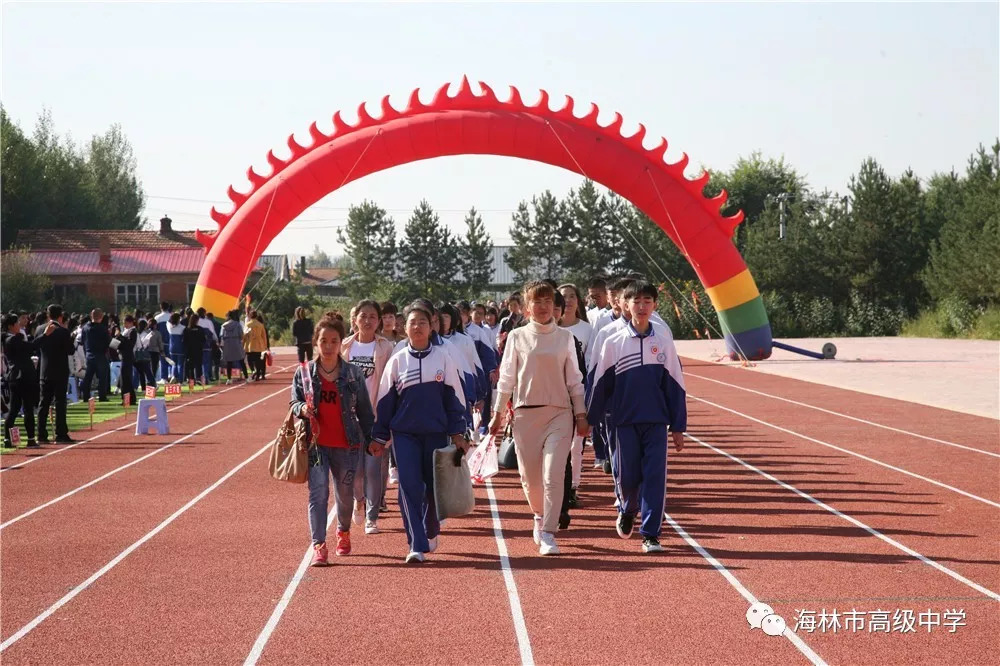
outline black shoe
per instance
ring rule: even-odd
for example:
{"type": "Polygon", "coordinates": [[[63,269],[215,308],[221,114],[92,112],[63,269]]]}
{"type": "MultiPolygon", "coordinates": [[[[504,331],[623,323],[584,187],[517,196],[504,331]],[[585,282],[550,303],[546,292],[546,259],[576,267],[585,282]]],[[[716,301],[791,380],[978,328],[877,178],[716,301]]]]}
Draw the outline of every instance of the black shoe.
{"type": "Polygon", "coordinates": [[[620,513],[616,525],[616,529],[619,535],[623,539],[629,539],[633,532],[635,516],[631,514],[620,513]]]}
{"type": "Polygon", "coordinates": [[[57,436],[54,442],[61,444],[72,444],[77,441],[73,439],[68,435],[64,435],[62,436],[57,436]]]}
{"type": "Polygon", "coordinates": [[[579,503],[577,492],[577,488],[571,488],[568,499],[567,503],[570,508],[577,508],[579,503]]]}
{"type": "Polygon", "coordinates": [[[98,398],[98,402],[110,402],[110,399],[106,397],[102,398],[98,398]]]}
{"type": "Polygon", "coordinates": [[[611,465],[610,460],[605,460],[603,463],[603,470],[605,474],[610,474],[612,473],[612,469],[611,465]]]}
{"type": "Polygon", "coordinates": [[[27,442],[26,446],[29,448],[35,448],[39,447],[39,445],[36,440],[30,439],[28,439],[27,442]]]}
{"type": "Polygon", "coordinates": [[[571,519],[569,512],[561,512],[559,519],[558,528],[561,530],[567,529],[570,525],[571,519]]]}
{"type": "Polygon", "coordinates": [[[663,552],[663,549],[658,539],[653,537],[643,537],[642,550],[645,553],[656,553],[663,552]]]}

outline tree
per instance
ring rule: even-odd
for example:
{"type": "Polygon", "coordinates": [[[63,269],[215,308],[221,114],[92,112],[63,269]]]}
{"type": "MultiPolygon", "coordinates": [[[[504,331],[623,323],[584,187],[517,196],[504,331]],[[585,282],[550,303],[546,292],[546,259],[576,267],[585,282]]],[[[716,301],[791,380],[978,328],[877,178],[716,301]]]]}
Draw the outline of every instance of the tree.
{"type": "Polygon", "coordinates": [[[454,288],[454,280],[456,249],[454,240],[448,230],[443,227],[437,215],[426,200],[422,200],[408,220],[404,229],[404,236],[400,249],[401,276],[410,290],[413,296],[421,296],[434,300],[446,298],[454,288]]]}
{"type": "Polygon", "coordinates": [[[0,298],[5,312],[37,311],[43,307],[46,293],[52,285],[47,275],[37,273],[32,268],[27,248],[16,248],[12,250],[3,252],[0,262],[0,272],[2,276],[0,283],[0,298]]]}
{"type": "Polygon", "coordinates": [[[534,244],[536,238],[535,227],[526,201],[521,201],[518,206],[517,212],[512,215],[512,226],[509,231],[515,246],[505,254],[505,260],[514,273],[516,281],[522,284],[533,278],[538,274],[539,266],[539,257],[534,244]]]}
{"type": "Polygon", "coordinates": [[[954,213],[942,224],[939,237],[930,245],[928,264],[923,274],[923,282],[932,296],[937,300],[953,299],[975,306],[995,305],[1000,303],[1000,140],[988,151],[981,146],[970,159],[965,178],[956,183],[958,192],[952,191],[950,184],[945,195],[951,200],[946,206],[954,213]]]}
{"type": "Polygon", "coordinates": [[[539,272],[537,277],[559,280],[563,277],[565,266],[565,253],[560,240],[563,236],[566,222],[565,217],[565,210],[560,207],[559,202],[548,189],[541,194],[532,198],[532,206],[534,214],[534,221],[532,241],[533,250],[538,256],[539,272]]]}
{"type": "Polygon", "coordinates": [[[3,145],[2,164],[2,218],[0,231],[5,247],[13,244],[20,229],[140,229],[146,224],[140,216],[145,200],[133,151],[120,126],[114,125],[103,135],[93,137],[85,150],[79,148],[69,139],[56,134],[51,114],[47,111],[40,113],[32,136],[28,136],[10,119],[5,110],[0,109],[0,141],[3,145]]]}
{"type": "Polygon", "coordinates": [[[562,247],[565,264],[566,278],[575,283],[584,283],[594,275],[605,272],[608,261],[608,248],[603,226],[601,197],[593,181],[587,179],[576,191],[569,194],[566,200],[566,208],[569,215],[567,219],[567,230],[562,247]]]}
{"type": "MultiPolygon", "coordinates": [[[[315,243],[313,251],[306,259],[306,264],[307,268],[330,268],[334,266],[333,259],[315,243]]],[[[338,240],[343,243],[344,241],[340,230],[338,230],[338,240]]]]}
{"type": "Polygon", "coordinates": [[[485,228],[481,215],[473,207],[465,217],[466,231],[464,240],[460,245],[459,259],[461,266],[463,288],[467,295],[476,296],[483,293],[491,283],[493,278],[493,243],[485,228]]]}
{"type": "Polygon", "coordinates": [[[394,220],[382,209],[373,202],[365,200],[359,205],[350,207],[347,218],[346,228],[338,230],[338,240],[345,245],[345,252],[352,262],[353,270],[344,275],[343,282],[349,296],[359,299],[372,297],[381,284],[395,279],[396,244],[394,220]]]}

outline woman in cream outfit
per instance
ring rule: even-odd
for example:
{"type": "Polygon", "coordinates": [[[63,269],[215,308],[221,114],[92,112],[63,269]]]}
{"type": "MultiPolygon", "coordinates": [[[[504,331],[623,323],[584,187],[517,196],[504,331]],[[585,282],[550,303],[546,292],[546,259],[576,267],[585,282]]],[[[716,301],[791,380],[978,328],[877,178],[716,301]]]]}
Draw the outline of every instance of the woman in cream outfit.
{"type": "Polygon", "coordinates": [[[498,434],[502,428],[508,402],[513,401],[514,414],[512,427],[522,485],[534,516],[533,534],[541,555],[559,554],[555,540],[563,494],[564,473],[574,434],[586,435],[589,428],[587,424],[583,380],[577,361],[573,333],[557,325],[553,317],[554,289],[550,284],[536,281],[526,285],[524,290],[530,320],[525,326],[513,329],[509,334],[500,368],[494,412],[490,425],[490,434],[498,434]]]}

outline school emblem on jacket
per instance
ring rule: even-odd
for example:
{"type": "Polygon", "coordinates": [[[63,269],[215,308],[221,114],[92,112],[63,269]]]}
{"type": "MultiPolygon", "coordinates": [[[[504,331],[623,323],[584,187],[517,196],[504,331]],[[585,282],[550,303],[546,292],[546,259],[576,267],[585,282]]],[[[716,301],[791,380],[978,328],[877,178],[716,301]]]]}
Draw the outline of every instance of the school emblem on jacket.
{"type": "MultiPolygon", "coordinates": [[[[658,348],[656,346],[652,346],[651,351],[654,355],[655,354],[658,352],[658,348]]],[[[661,358],[660,360],[662,360],[661,358]]]]}
{"type": "Polygon", "coordinates": [[[666,357],[665,353],[660,352],[656,357],[658,362],[663,363],[665,362],[666,358],[666,357]]]}
{"type": "Polygon", "coordinates": [[[435,380],[438,382],[442,382],[444,378],[444,371],[439,369],[435,375],[435,380]]]}

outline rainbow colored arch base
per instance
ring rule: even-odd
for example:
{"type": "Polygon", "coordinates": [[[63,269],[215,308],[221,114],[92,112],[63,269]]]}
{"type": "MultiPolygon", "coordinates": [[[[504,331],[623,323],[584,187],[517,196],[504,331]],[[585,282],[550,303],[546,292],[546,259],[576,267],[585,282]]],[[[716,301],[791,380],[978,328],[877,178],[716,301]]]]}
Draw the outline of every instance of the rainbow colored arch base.
{"type": "Polygon", "coordinates": [[[633,136],[621,136],[623,117],[617,113],[610,125],[598,125],[598,108],[593,103],[585,116],[576,116],[572,97],[557,111],[550,110],[548,93],[543,90],[538,104],[527,106],[513,86],[508,100],[502,102],[486,84],[479,82],[482,92],[476,95],[464,76],[455,96],[448,96],[449,83],[438,89],[429,104],[421,102],[418,89],[411,93],[406,110],[396,111],[385,96],[376,119],[360,104],[357,124],[347,125],[338,112],[333,115],[333,133],[324,135],[314,122],[309,129],[312,144],[303,147],[291,135],[287,142],[291,156],[281,160],[271,150],[266,157],[272,172],[265,177],[248,168],[249,192],[243,194],[230,186],[227,193],[234,206],[230,212],[209,211],[220,230],[213,234],[198,232],[198,238],[208,251],[195,291],[192,306],[220,313],[235,308],[250,271],[265,248],[284,227],[315,202],[349,182],[398,165],[441,156],[479,154],[516,157],[551,164],[583,175],[622,195],[655,221],[686,255],[717,309],[730,358],[756,360],[770,357],[772,346],[771,330],[758,290],[731,238],[744,214],[723,217],[719,212],[728,197],[725,192],[711,199],[702,195],[709,174],[690,180],[684,176],[688,155],[671,165],[663,161],[668,142],[662,137],[654,148],[644,147],[645,127],[641,125],[633,136]]]}

